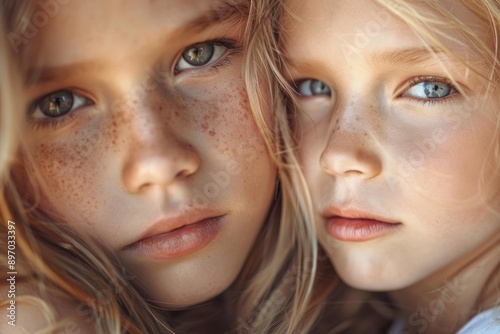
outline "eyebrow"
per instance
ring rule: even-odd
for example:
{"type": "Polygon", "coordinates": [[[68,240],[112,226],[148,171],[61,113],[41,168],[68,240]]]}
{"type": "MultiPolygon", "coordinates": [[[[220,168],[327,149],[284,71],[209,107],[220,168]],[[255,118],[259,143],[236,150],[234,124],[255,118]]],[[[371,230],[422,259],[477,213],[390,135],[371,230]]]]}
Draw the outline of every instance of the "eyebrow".
{"type": "MultiPolygon", "coordinates": [[[[210,8],[198,16],[177,28],[177,30],[182,31],[194,30],[197,32],[203,31],[213,25],[227,21],[231,23],[239,23],[247,17],[249,12],[249,0],[225,0],[214,2],[210,8]]],[[[96,71],[104,67],[105,63],[94,60],[78,63],[74,63],[63,66],[45,67],[47,66],[35,66],[28,69],[26,73],[26,80],[25,84],[44,84],[42,83],[53,81],[62,76],[67,76],[76,75],[80,73],[87,73],[91,71],[96,71]]]]}
{"type": "MultiPolygon", "coordinates": [[[[412,65],[426,63],[440,56],[446,57],[446,59],[440,59],[445,60],[459,61],[458,59],[450,58],[449,54],[442,49],[433,47],[427,48],[423,47],[421,48],[411,48],[392,50],[385,52],[376,52],[369,57],[371,63],[379,65],[393,64],[412,65]]],[[[328,66],[324,66],[314,55],[312,56],[301,57],[297,59],[290,58],[285,55],[286,63],[293,68],[312,71],[320,69],[322,71],[328,71],[328,66]]]]}
{"type": "Polygon", "coordinates": [[[182,29],[193,29],[197,31],[201,31],[214,24],[220,23],[224,21],[235,22],[239,22],[247,17],[249,12],[249,0],[227,0],[215,2],[209,10],[203,13],[198,17],[186,24],[182,29]]]}
{"type": "Polygon", "coordinates": [[[457,52],[451,52],[454,50],[446,50],[441,48],[431,47],[428,48],[424,47],[419,48],[411,48],[395,50],[381,53],[376,53],[371,56],[371,60],[373,64],[385,65],[386,64],[410,65],[425,64],[437,60],[441,63],[457,64],[478,66],[487,69],[483,60],[474,53],[460,54],[457,52]]]}
{"type": "Polygon", "coordinates": [[[50,67],[44,66],[38,66],[30,67],[26,72],[26,78],[25,85],[42,84],[48,82],[53,81],[63,76],[73,76],[77,75],[81,73],[87,73],[93,71],[95,72],[104,67],[104,63],[94,60],[78,63],[74,63],[67,65],[50,67]]]}
{"type": "Polygon", "coordinates": [[[415,48],[401,49],[393,51],[386,52],[373,54],[371,57],[371,61],[376,64],[397,64],[408,65],[422,63],[426,62],[430,60],[436,56],[443,55],[448,56],[442,49],[434,48],[424,48],[415,48]]]}

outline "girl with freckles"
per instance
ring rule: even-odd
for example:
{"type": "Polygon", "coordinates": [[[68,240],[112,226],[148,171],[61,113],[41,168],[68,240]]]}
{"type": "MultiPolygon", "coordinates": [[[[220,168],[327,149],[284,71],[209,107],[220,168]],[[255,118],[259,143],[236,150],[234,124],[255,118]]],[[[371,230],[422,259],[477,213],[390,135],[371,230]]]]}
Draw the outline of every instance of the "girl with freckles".
{"type": "MultiPolygon", "coordinates": [[[[306,224],[307,206],[292,193],[292,181],[300,178],[289,165],[294,159],[280,137],[286,120],[271,113],[272,107],[278,108],[277,90],[266,68],[257,66],[264,52],[261,41],[252,38],[252,32],[260,28],[259,19],[268,9],[265,1],[173,1],[140,2],[130,1],[76,1],[52,6],[50,19],[31,39],[15,38],[20,53],[26,118],[17,159],[11,166],[3,191],[2,225],[8,219],[19,222],[19,277],[25,299],[36,301],[35,308],[19,309],[18,318],[41,318],[27,325],[32,332],[48,323],[55,332],[70,323],[89,333],[134,332],[218,333],[226,331],[282,333],[300,331],[304,325],[299,315],[305,312],[315,265],[315,245],[311,241],[311,227],[306,224]]],[[[28,11],[12,10],[8,30],[22,37],[36,13],[47,8],[33,3],[28,11]],[[17,29],[17,17],[25,26],[17,29]]],[[[4,10],[11,9],[12,3],[4,2],[4,10]]]]}
{"type": "MultiPolygon", "coordinates": [[[[286,58],[282,73],[290,84],[290,112],[296,112],[294,125],[299,159],[313,199],[319,241],[341,279],[350,286],[361,290],[385,292],[395,313],[395,320],[389,333],[499,333],[500,268],[500,202],[499,147],[500,73],[499,58],[500,4],[494,0],[426,1],[361,0],[352,1],[322,0],[307,1],[285,0],[279,2],[274,18],[279,38],[276,45],[286,58]]],[[[321,322],[328,322],[328,313],[321,322]]]]}

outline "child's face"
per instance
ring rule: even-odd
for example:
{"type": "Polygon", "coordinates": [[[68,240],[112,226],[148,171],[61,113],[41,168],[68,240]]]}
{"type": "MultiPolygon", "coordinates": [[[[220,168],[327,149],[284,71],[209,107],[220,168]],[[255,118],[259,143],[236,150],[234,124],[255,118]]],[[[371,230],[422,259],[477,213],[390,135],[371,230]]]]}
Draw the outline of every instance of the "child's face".
{"type": "Polygon", "coordinates": [[[237,40],[242,36],[246,17],[223,7],[223,1],[179,0],[139,2],[132,1],[73,1],[61,6],[27,46],[36,82],[27,88],[34,106],[28,114],[29,123],[26,132],[28,147],[37,170],[42,192],[41,207],[58,221],[86,231],[117,253],[124,266],[136,277],[134,281],[145,288],[149,298],[167,308],[190,305],[209,299],[226,289],[237,276],[265,220],[273,198],[276,172],[251,114],[242,78],[242,47],[237,40]]]}
{"type": "MultiPolygon", "coordinates": [[[[373,1],[315,0],[311,1],[289,0],[292,14],[285,19],[285,53],[291,62],[288,69],[297,89],[304,113],[300,118],[301,139],[299,154],[317,211],[319,237],[342,279],[355,287],[374,290],[391,290],[409,286],[444,269],[458,268],[468,261],[467,257],[499,236],[500,225],[494,214],[486,211],[488,206],[498,210],[499,179],[493,177],[493,168],[482,169],[491,165],[489,148],[496,135],[496,113],[500,106],[497,95],[489,96],[485,80],[454,58],[439,52],[437,57],[429,53],[421,39],[402,21],[373,1]],[[483,179],[494,191],[487,192],[481,185],[483,179]]],[[[485,72],[462,36],[454,32],[455,41],[445,45],[458,55],[469,60],[477,70],[485,72]]],[[[486,29],[474,15],[456,2],[449,1],[448,7],[482,36],[487,36],[486,29]]]]}

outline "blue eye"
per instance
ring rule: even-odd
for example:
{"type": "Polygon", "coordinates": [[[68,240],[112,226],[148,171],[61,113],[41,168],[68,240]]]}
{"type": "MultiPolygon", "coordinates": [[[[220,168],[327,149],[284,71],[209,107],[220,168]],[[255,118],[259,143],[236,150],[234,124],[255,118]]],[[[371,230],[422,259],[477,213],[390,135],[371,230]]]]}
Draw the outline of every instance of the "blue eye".
{"type": "Polygon", "coordinates": [[[307,79],[302,81],[297,84],[297,93],[301,96],[311,96],[324,95],[331,96],[331,91],[330,87],[323,82],[319,80],[313,79],[307,79]]]}
{"type": "Polygon", "coordinates": [[[69,90],[61,90],[44,96],[35,102],[34,109],[31,116],[34,118],[57,118],[65,115],[66,114],[83,106],[93,104],[92,101],[69,90]]]}
{"type": "Polygon", "coordinates": [[[422,99],[434,99],[443,98],[449,95],[455,91],[451,85],[442,82],[424,81],[419,83],[415,84],[405,92],[402,96],[407,96],[422,99]]]}

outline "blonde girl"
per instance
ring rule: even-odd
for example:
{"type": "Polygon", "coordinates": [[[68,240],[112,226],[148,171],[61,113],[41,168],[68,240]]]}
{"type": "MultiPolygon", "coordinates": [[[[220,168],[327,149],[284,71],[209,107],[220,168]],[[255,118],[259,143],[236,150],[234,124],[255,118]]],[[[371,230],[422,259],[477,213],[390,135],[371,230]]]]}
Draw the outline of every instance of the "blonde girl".
{"type": "MultiPolygon", "coordinates": [[[[28,222],[21,231],[33,239],[17,243],[25,255],[22,259],[35,274],[32,287],[44,280],[70,301],[75,300],[95,314],[101,311],[99,299],[94,298],[103,288],[110,292],[110,310],[115,312],[114,331],[104,316],[96,332],[113,332],[145,323],[138,331],[168,330],[162,323],[166,318],[178,332],[200,331],[295,332],[303,325],[299,322],[311,287],[310,273],[314,272],[315,256],[309,227],[303,224],[305,214],[291,189],[292,170],[288,169],[279,136],[279,123],[270,112],[268,100],[273,95],[246,96],[241,67],[246,44],[258,47],[259,42],[245,40],[258,25],[259,13],[266,10],[265,1],[193,2],[174,1],[146,4],[95,1],[91,3],[65,2],[50,7],[50,20],[22,46],[21,57],[28,67],[25,73],[27,108],[27,123],[22,140],[20,160],[10,168],[14,181],[5,191],[9,207],[19,208],[19,212],[7,215],[13,221],[28,222]],[[124,286],[131,296],[129,305],[112,297],[116,290],[123,291],[124,286]],[[111,254],[116,266],[108,265],[107,255],[89,245],[94,242],[111,254]],[[141,310],[148,314],[153,304],[162,321],[153,313],[141,321],[141,310]],[[249,115],[253,106],[259,128],[249,115]],[[91,278],[94,270],[98,272],[97,285],[91,278]],[[150,306],[140,301],[145,296],[150,306]]],[[[255,78],[265,88],[265,75],[253,61],[246,59],[245,77],[253,84],[255,78]]],[[[48,7],[34,6],[31,14],[24,18],[25,30],[48,7]]],[[[44,294],[43,298],[50,305],[53,301],[44,294]]]]}
{"type": "Polygon", "coordinates": [[[317,0],[308,2],[284,0],[285,16],[280,23],[280,42],[287,64],[282,71],[294,88],[299,109],[296,134],[300,144],[298,153],[314,204],[319,239],[339,276],[349,285],[362,290],[387,292],[397,316],[390,333],[499,333],[500,271],[500,199],[499,150],[500,70],[498,56],[500,5],[499,1],[451,1],[317,0]]]}

